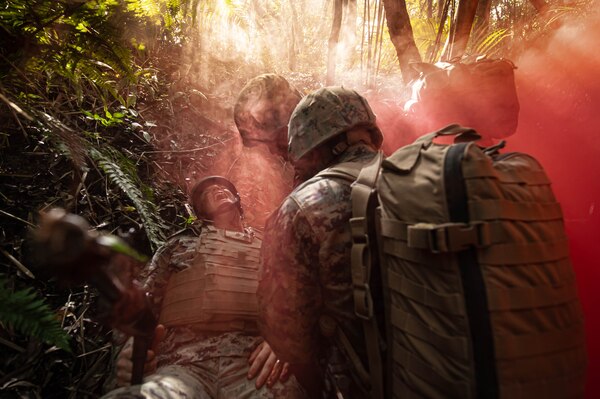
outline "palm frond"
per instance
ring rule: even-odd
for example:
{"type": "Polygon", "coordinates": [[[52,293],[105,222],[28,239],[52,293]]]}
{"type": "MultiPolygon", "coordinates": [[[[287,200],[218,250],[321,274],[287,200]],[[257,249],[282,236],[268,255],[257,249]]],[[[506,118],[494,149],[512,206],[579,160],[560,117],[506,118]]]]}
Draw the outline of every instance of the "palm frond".
{"type": "Polygon", "coordinates": [[[500,46],[500,45],[504,39],[511,36],[511,32],[507,29],[499,29],[492,32],[485,37],[475,45],[476,50],[475,53],[478,54],[492,54],[496,48],[500,46]]]}

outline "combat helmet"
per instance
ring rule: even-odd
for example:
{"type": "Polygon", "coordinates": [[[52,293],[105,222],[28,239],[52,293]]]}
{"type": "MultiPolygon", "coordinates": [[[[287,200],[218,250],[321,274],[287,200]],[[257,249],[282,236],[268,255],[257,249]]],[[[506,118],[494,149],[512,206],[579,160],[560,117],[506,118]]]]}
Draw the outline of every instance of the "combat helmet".
{"type": "Polygon", "coordinates": [[[234,106],[234,120],[241,137],[244,146],[249,147],[262,143],[268,145],[271,151],[285,156],[287,148],[287,125],[292,112],[302,97],[301,93],[295,88],[281,75],[270,73],[257,76],[250,80],[242,89],[234,106]]]}
{"type": "Polygon", "coordinates": [[[334,137],[350,130],[356,127],[363,126],[369,129],[372,134],[373,144],[379,147],[383,140],[382,134],[376,124],[376,117],[366,100],[355,91],[341,87],[324,87],[310,94],[301,100],[292,113],[288,129],[288,153],[291,160],[295,162],[320,145],[334,137]]]}
{"type": "MultiPolygon", "coordinates": [[[[209,176],[202,179],[195,183],[190,193],[190,200],[192,204],[198,203],[199,198],[202,193],[207,187],[218,184],[225,187],[234,195],[236,199],[236,203],[239,210],[239,214],[243,216],[243,209],[241,205],[241,199],[239,193],[234,185],[231,181],[224,177],[214,175],[216,176],[209,176]]],[[[199,216],[200,210],[194,208],[194,210],[199,216]]]]}

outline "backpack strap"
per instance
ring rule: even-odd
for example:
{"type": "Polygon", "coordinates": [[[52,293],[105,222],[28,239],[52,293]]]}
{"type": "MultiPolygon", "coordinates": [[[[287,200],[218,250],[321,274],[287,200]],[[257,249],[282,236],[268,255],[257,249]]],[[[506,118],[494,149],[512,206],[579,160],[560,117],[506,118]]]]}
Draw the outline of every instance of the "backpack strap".
{"type": "Polygon", "coordinates": [[[414,143],[424,143],[425,146],[429,146],[435,138],[442,136],[457,136],[454,142],[459,142],[474,141],[480,139],[481,137],[473,128],[465,127],[457,124],[453,124],[445,127],[439,130],[422,136],[417,139],[414,143]]]}
{"type": "Polygon", "coordinates": [[[330,178],[338,178],[353,182],[356,180],[362,168],[363,164],[359,162],[344,162],[328,168],[318,173],[315,177],[330,178]]]}
{"type": "Polygon", "coordinates": [[[355,312],[356,316],[362,319],[369,364],[370,384],[370,398],[384,399],[383,374],[383,368],[379,333],[376,319],[373,313],[373,303],[369,284],[373,260],[370,245],[374,236],[374,220],[368,218],[377,204],[377,198],[375,186],[380,171],[383,155],[380,151],[373,160],[362,169],[352,188],[351,198],[352,202],[352,217],[350,221],[352,235],[351,268],[355,312]]]}

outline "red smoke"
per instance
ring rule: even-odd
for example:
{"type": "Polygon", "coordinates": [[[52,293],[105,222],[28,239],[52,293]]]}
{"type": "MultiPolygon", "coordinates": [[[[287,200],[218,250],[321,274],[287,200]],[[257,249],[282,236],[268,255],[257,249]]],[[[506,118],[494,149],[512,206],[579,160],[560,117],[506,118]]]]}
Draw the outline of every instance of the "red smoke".
{"type": "Polygon", "coordinates": [[[600,336],[600,318],[597,312],[600,302],[600,287],[595,286],[600,280],[599,260],[600,224],[600,54],[600,16],[595,11],[585,19],[580,18],[565,22],[552,37],[537,44],[515,61],[518,68],[516,75],[521,107],[519,127],[516,135],[508,139],[508,150],[528,152],[537,158],[545,168],[553,183],[554,192],[562,204],[579,291],[584,309],[589,360],[588,378],[586,398],[600,397],[600,380],[596,379],[600,370],[600,341],[594,337],[600,336]]]}
{"type": "MultiPolygon", "coordinates": [[[[518,68],[515,73],[521,110],[517,132],[507,139],[506,151],[528,152],[539,160],[552,180],[554,192],[562,205],[572,258],[584,311],[589,364],[586,398],[600,397],[600,353],[600,317],[598,311],[600,307],[600,240],[600,14],[595,10],[599,3],[596,7],[591,6],[588,13],[581,12],[566,19],[549,34],[527,45],[529,49],[513,60],[518,68]]],[[[402,115],[399,107],[387,106],[376,99],[370,99],[386,138],[385,152],[389,153],[401,146],[408,144],[426,131],[402,115]]]]}
{"type": "Polygon", "coordinates": [[[236,137],[233,143],[221,150],[215,163],[210,169],[210,173],[225,176],[233,182],[241,195],[247,225],[262,230],[269,215],[281,202],[292,189],[293,169],[279,157],[270,153],[266,146],[242,147],[240,138],[236,137]]]}

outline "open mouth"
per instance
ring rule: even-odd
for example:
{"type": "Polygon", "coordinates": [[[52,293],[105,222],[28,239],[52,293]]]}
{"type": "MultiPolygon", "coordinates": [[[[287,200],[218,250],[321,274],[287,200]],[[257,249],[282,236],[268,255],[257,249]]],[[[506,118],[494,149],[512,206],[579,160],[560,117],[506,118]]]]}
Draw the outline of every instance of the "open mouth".
{"type": "Polygon", "coordinates": [[[220,201],[227,200],[228,198],[228,196],[226,192],[222,191],[217,191],[213,196],[214,200],[216,201],[220,201]]]}

